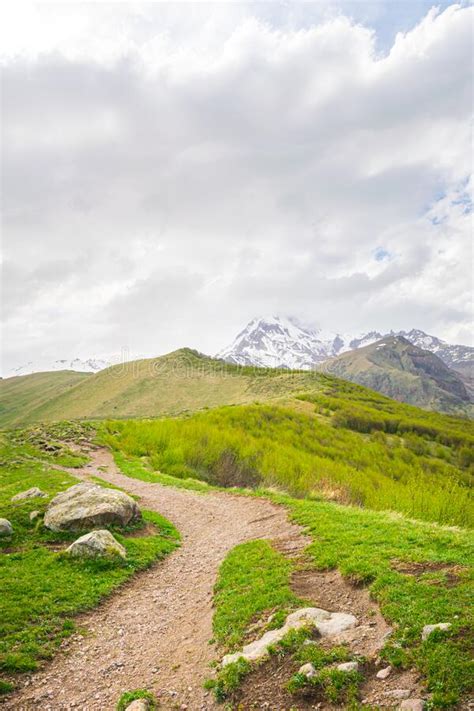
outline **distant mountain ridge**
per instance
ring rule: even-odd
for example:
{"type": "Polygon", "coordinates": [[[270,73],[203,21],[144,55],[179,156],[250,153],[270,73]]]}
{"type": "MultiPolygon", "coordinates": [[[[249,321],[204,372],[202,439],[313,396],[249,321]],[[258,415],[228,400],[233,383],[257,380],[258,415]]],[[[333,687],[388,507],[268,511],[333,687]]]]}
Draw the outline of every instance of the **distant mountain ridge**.
{"type": "Polygon", "coordinates": [[[348,351],[359,349],[391,336],[402,337],[417,347],[434,353],[447,365],[467,375],[474,366],[474,348],[468,346],[451,344],[417,329],[406,331],[393,331],[383,334],[377,331],[371,331],[356,337],[336,332],[329,332],[305,327],[292,318],[277,316],[253,318],[237,336],[231,345],[221,351],[215,356],[233,364],[300,369],[313,369],[323,362],[348,351]]]}
{"type": "Polygon", "coordinates": [[[403,336],[387,336],[372,344],[349,351],[324,362],[318,367],[321,371],[359,384],[377,391],[394,399],[429,409],[472,415],[473,407],[470,403],[470,396],[461,376],[455,369],[451,368],[435,353],[418,347],[403,336]]]}

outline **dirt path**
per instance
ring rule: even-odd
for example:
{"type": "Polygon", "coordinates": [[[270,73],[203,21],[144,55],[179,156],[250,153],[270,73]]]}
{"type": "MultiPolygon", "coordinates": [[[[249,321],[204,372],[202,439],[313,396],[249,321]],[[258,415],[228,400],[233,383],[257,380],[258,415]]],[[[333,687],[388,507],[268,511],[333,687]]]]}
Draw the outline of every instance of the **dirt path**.
{"type": "Polygon", "coordinates": [[[182,536],[182,547],[149,570],[139,574],[94,611],[78,619],[78,627],[85,629],[84,635],[77,634],[68,640],[52,662],[42,671],[27,678],[17,693],[2,708],[20,710],[37,709],[58,711],[75,708],[84,711],[106,711],[113,709],[120,695],[127,690],[145,687],[157,695],[163,709],[188,709],[192,711],[216,708],[211,695],[202,689],[202,682],[209,674],[209,664],[216,656],[215,647],[208,642],[212,636],[212,593],[218,567],[229,550],[239,543],[258,538],[268,538],[276,541],[279,549],[293,555],[304,548],[307,543],[299,528],[288,521],[285,510],[267,501],[221,493],[201,494],[132,479],[120,473],[107,449],[91,451],[91,462],[81,470],[70,470],[74,475],[86,478],[96,475],[141,497],[140,506],[161,513],[175,524],[182,536]]]}

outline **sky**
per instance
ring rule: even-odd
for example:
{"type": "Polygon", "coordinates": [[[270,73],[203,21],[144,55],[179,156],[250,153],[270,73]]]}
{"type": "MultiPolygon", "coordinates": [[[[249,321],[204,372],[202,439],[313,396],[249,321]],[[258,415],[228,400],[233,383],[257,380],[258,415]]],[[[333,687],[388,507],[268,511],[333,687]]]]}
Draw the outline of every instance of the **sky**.
{"type": "Polygon", "coordinates": [[[250,318],[264,314],[291,314],[304,323],[343,333],[419,328],[451,342],[472,343],[472,157],[471,148],[473,8],[467,3],[380,1],[375,2],[155,3],[2,3],[0,17],[2,218],[1,314],[3,372],[30,360],[94,356],[122,352],[153,356],[187,345],[212,355],[229,343],[250,318]]]}

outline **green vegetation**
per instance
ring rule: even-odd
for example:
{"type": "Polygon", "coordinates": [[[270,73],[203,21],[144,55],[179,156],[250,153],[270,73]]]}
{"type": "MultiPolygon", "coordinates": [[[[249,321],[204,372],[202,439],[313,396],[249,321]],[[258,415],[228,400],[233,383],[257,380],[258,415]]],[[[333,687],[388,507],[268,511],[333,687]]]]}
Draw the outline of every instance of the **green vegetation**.
{"type": "Polygon", "coordinates": [[[311,690],[316,691],[321,691],[325,699],[329,702],[335,704],[339,704],[344,703],[344,708],[357,708],[357,704],[359,685],[363,680],[363,675],[356,671],[348,672],[326,667],[322,669],[314,676],[308,679],[305,675],[297,673],[290,680],[287,688],[290,693],[295,694],[303,692],[307,693],[311,690]]]}
{"type": "Polygon", "coordinates": [[[355,385],[327,379],[323,393],[301,395],[284,406],[256,405],[220,408],[183,419],[151,421],[108,422],[103,429],[102,440],[122,454],[140,458],[140,477],[171,476],[186,480],[199,479],[218,486],[275,487],[297,497],[326,498],[380,510],[394,510],[419,519],[454,525],[471,526],[473,519],[473,505],[470,487],[473,477],[474,426],[471,422],[424,411],[394,401],[355,385]]]}
{"type": "MultiPolygon", "coordinates": [[[[34,670],[40,660],[50,657],[63,637],[71,634],[74,628],[73,615],[97,604],[102,598],[140,569],[147,567],[154,561],[164,556],[177,546],[178,534],[170,522],[154,512],[144,512],[144,525],[148,522],[154,523],[156,535],[127,538],[128,529],[114,534],[127,550],[127,560],[118,562],[72,559],[63,556],[61,550],[78,535],[71,533],[54,533],[42,527],[42,515],[51,496],[77,482],[73,476],[50,466],[81,465],[85,459],[52,442],[40,449],[31,432],[2,434],[0,438],[0,503],[2,515],[12,522],[14,535],[0,540],[0,586],[2,590],[0,622],[0,670],[7,672],[34,670]],[[11,503],[11,496],[36,485],[49,496],[11,503]],[[29,520],[32,511],[40,512],[37,518],[29,520]]],[[[136,524],[128,530],[138,530],[136,524]]],[[[44,433],[38,439],[44,440],[44,433]]]]}
{"type": "Polygon", "coordinates": [[[263,612],[290,610],[298,601],[290,589],[291,563],[265,540],[256,540],[236,546],[228,555],[220,568],[217,582],[215,587],[213,629],[216,640],[230,649],[236,648],[242,641],[246,629],[251,622],[259,618],[263,612]]]}
{"type": "Polygon", "coordinates": [[[140,699],[147,699],[149,706],[149,710],[152,711],[157,708],[156,699],[152,693],[145,689],[137,689],[137,690],[126,692],[121,696],[118,702],[116,707],[116,711],[125,711],[128,706],[135,700],[140,699]]]}

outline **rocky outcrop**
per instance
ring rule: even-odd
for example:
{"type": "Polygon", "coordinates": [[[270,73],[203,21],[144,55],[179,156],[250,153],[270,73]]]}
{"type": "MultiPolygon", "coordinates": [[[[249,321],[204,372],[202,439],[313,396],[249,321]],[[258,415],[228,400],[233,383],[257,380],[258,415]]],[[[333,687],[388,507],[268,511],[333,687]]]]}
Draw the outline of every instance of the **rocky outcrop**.
{"type": "Polygon", "coordinates": [[[12,497],[11,501],[14,502],[34,498],[43,498],[48,495],[43,492],[37,487],[33,487],[29,489],[19,493],[12,497]]]}
{"type": "Polygon", "coordinates": [[[71,544],[66,550],[67,554],[73,557],[90,558],[106,557],[111,558],[119,557],[126,558],[126,550],[114,537],[108,530],[96,530],[82,536],[71,544]]]}
{"type": "Polygon", "coordinates": [[[9,520],[8,520],[4,518],[0,518],[0,537],[4,537],[11,536],[13,533],[13,529],[12,525],[9,520]]]}
{"type": "Polygon", "coordinates": [[[322,609],[309,607],[300,609],[288,615],[284,624],[281,628],[268,631],[259,639],[245,646],[242,651],[223,656],[222,667],[234,662],[241,658],[251,661],[256,661],[267,655],[269,646],[279,642],[290,630],[305,627],[315,627],[321,637],[335,636],[347,629],[353,627],[357,624],[357,620],[353,615],[346,613],[331,613],[322,609]]]}
{"type": "Polygon", "coordinates": [[[80,483],[57,495],[50,503],[44,516],[44,525],[53,531],[80,530],[90,529],[97,526],[112,525],[124,526],[140,517],[140,511],[135,501],[128,495],[118,490],[105,488],[91,483],[80,483]]]}

